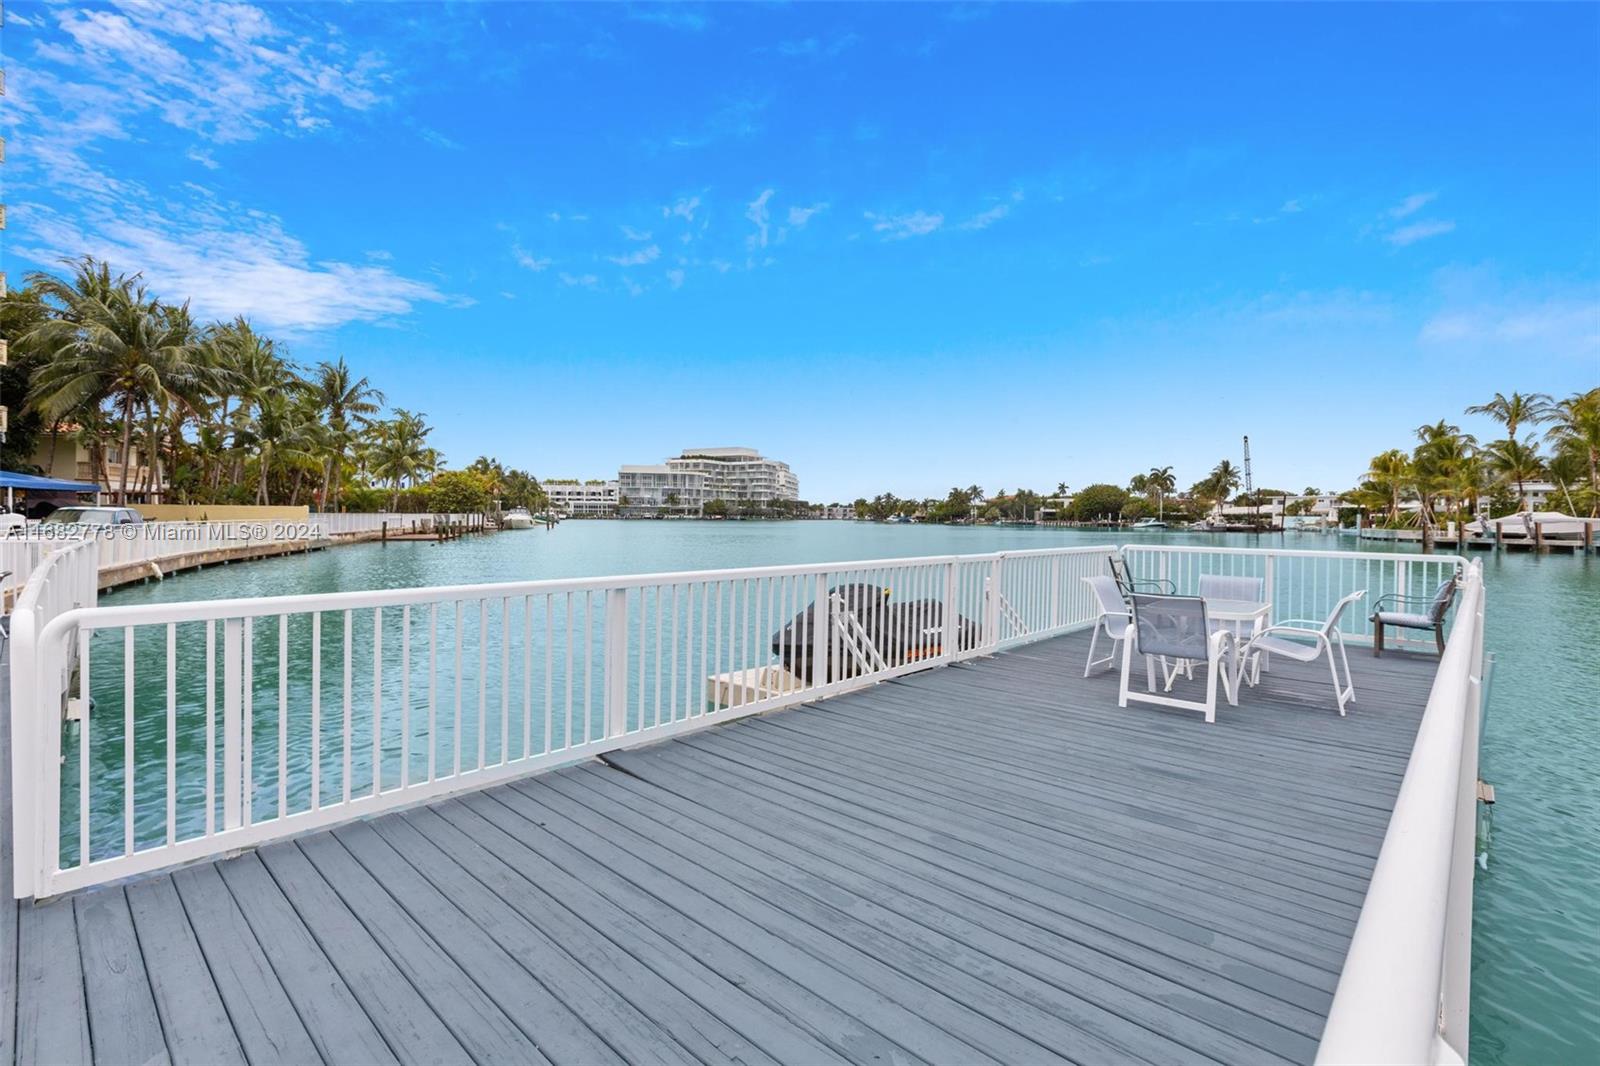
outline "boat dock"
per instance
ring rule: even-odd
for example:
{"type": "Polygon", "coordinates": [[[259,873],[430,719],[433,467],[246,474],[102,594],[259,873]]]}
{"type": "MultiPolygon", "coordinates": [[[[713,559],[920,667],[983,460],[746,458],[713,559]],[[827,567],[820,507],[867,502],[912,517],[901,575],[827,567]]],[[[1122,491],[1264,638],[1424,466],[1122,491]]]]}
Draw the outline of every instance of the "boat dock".
{"type": "Polygon", "coordinates": [[[451,798],[211,861],[39,902],[8,902],[0,955],[0,1060],[23,1063],[152,1062],[1309,1062],[1313,1060],[1438,662],[1432,655],[1351,653],[1358,703],[1341,720],[1311,667],[1276,662],[1266,682],[1208,727],[1197,715],[1117,705],[1115,671],[1082,677],[1088,634],[1080,632],[451,798]]]}
{"type": "MultiPolygon", "coordinates": [[[[0,1062],[697,1062],[1462,1063],[1466,1054],[1484,620],[1482,564],[1450,556],[1127,545],[1117,572],[1190,595],[1212,575],[1253,582],[1273,618],[1323,618],[1352,596],[1425,595],[1449,579],[1461,590],[1444,651],[1373,650],[1367,612],[1333,613],[1353,673],[1354,705],[1339,715],[1325,654],[1303,663],[1284,650],[1208,724],[1200,711],[1118,704],[1120,669],[1084,670],[1113,563],[1103,547],[121,606],[96,604],[97,546],[81,542],[42,559],[11,616],[0,853],[12,892],[0,918],[0,1062]],[[781,672],[779,685],[729,682],[781,672]]],[[[1173,695],[1205,690],[1203,662],[1173,695]]]]}

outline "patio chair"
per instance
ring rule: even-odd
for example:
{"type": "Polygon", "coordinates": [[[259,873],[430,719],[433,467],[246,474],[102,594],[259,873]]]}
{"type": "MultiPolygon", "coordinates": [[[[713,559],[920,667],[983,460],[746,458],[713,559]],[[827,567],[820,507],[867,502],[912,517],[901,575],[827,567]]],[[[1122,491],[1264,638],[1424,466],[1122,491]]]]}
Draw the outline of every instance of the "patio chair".
{"type": "Polygon", "coordinates": [[[1133,578],[1129,572],[1126,561],[1119,553],[1112,553],[1109,558],[1111,575],[1125,600],[1137,592],[1171,595],[1176,593],[1175,585],[1171,580],[1156,578],[1151,579],[1133,578]]]}
{"type": "Polygon", "coordinates": [[[1124,639],[1132,619],[1127,603],[1124,599],[1117,583],[1112,577],[1100,575],[1081,579],[1091,588],[1096,598],[1098,613],[1093,627],[1090,646],[1084,672],[1085,677],[1089,676],[1094,667],[1102,665],[1109,667],[1114,665],[1117,655],[1117,643],[1124,639]],[[1107,656],[1097,660],[1095,656],[1096,645],[1102,630],[1113,641],[1107,656]]]}
{"type": "Polygon", "coordinates": [[[1442,655],[1445,645],[1444,624],[1457,589],[1457,577],[1453,576],[1440,583],[1431,598],[1426,600],[1394,593],[1383,595],[1374,605],[1374,612],[1370,619],[1374,627],[1374,656],[1380,656],[1384,646],[1384,626],[1403,628],[1433,630],[1438,651],[1442,655]],[[1419,606],[1426,604],[1425,610],[1418,612],[1408,612],[1403,609],[1406,605],[1419,606]]]}
{"type": "Polygon", "coordinates": [[[1239,653],[1239,673],[1253,685],[1259,682],[1261,654],[1268,653],[1303,663],[1312,663],[1325,654],[1328,660],[1338,711],[1344,717],[1347,704],[1353,702],[1355,693],[1343,639],[1338,627],[1342,615],[1349,606],[1367,595],[1365,589],[1343,597],[1324,621],[1291,619],[1269,626],[1245,642],[1239,653]],[[1343,665],[1343,682],[1338,670],[1343,665]]]}
{"type": "Polygon", "coordinates": [[[1130,700],[1205,712],[1205,722],[1214,722],[1219,679],[1230,704],[1237,704],[1236,641],[1228,630],[1209,631],[1204,600],[1200,598],[1135,593],[1131,601],[1132,623],[1124,640],[1119,705],[1126,708],[1130,700]],[[1204,701],[1178,699],[1164,694],[1188,664],[1201,662],[1207,667],[1206,694],[1204,701]],[[1147,692],[1138,692],[1129,688],[1133,656],[1140,655],[1146,658],[1147,692]],[[1155,662],[1159,658],[1166,680],[1161,694],[1156,693],[1155,662]]]}

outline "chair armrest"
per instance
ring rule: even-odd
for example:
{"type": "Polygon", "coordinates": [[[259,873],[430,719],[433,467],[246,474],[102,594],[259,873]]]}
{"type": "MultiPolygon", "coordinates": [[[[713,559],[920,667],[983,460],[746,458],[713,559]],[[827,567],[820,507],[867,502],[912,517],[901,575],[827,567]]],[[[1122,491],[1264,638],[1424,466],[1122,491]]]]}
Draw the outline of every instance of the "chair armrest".
{"type": "Polygon", "coordinates": [[[1280,623],[1265,628],[1257,633],[1251,635],[1250,640],[1252,641],[1260,637],[1275,634],[1285,634],[1302,637],[1311,637],[1319,641],[1326,639],[1321,631],[1321,623],[1316,623],[1317,629],[1310,629],[1288,623],[1280,623]]]}
{"type": "Polygon", "coordinates": [[[1130,579],[1130,584],[1137,591],[1139,585],[1147,585],[1155,587],[1161,593],[1168,595],[1176,595],[1176,584],[1168,579],[1130,579]]]}
{"type": "Polygon", "coordinates": [[[1412,596],[1396,593],[1391,593],[1381,596],[1373,602],[1373,611],[1376,612],[1383,609],[1384,604],[1391,601],[1399,603],[1425,603],[1430,604],[1434,601],[1432,596],[1412,596]]]}
{"type": "Polygon", "coordinates": [[[1285,619],[1266,627],[1263,632],[1279,629],[1311,630],[1318,631],[1326,624],[1326,620],[1302,619],[1285,619]]]}

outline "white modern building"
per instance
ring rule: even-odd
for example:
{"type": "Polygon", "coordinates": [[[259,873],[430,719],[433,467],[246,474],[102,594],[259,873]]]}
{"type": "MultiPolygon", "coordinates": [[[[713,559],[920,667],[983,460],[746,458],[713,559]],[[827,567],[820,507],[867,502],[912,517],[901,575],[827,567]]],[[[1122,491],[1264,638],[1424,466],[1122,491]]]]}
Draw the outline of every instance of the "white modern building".
{"type": "Polygon", "coordinates": [[[599,516],[612,514],[616,511],[620,485],[617,480],[604,481],[598,480],[578,481],[574,479],[550,479],[541,482],[552,507],[561,513],[574,516],[599,516]]]}
{"type": "Polygon", "coordinates": [[[786,463],[760,455],[755,449],[731,447],[685,449],[680,455],[657,465],[627,465],[620,468],[618,480],[619,507],[623,512],[646,513],[661,511],[697,514],[712,500],[763,505],[772,500],[793,501],[799,499],[798,480],[786,463]]]}

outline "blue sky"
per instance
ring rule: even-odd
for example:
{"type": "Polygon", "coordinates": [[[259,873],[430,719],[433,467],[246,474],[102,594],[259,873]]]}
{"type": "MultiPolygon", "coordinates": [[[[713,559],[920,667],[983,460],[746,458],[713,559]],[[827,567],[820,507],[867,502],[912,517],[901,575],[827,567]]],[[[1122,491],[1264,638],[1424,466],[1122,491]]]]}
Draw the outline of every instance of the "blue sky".
{"type": "Polygon", "coordinates": [[[692,446],[742,443],[791,461],[810,500],[941,493],[953,484],[1079,486],[1170,463],[1186,485],[1251,435],[1258,483],[1347,487],[1381,448],[1409,444],[1413,427],[1444,416],[1487,435],[1461,408],[1499,390],[1567,392],[1600,384],[1600,6],[1197,5],[967,6],[394,4],[79,6],[13,2],[5,8],[7,264],[11,277],[87,250],[209,316],[249,315],[306,363],[341,354],[403,406],[426,412],[450,461],[488,453],[542,476],[600,476],[692,446]]]}

